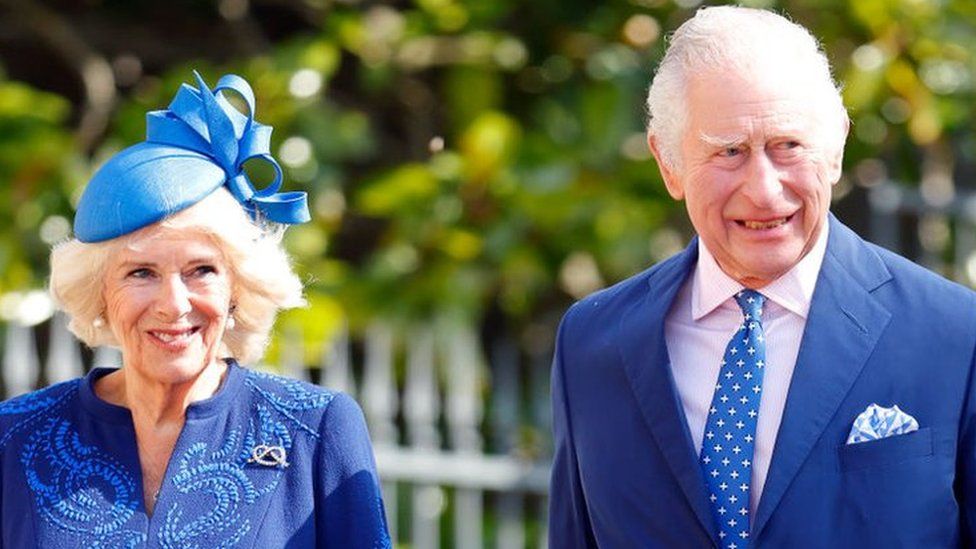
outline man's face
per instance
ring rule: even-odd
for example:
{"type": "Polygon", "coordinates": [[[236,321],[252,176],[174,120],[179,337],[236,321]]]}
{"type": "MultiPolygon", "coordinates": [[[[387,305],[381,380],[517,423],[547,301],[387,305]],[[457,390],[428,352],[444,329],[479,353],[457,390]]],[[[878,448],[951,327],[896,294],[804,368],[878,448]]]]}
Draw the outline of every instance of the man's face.
{"type": "Polygon", "coordinates": [[[685,199],[691,223],[724,272],[747,287],[760,288],[784,274],[804,257],[815,243],[826,218],[832,186],[839,179],[843,140],[847,127],[846,119],[824,106],[811,91],[812,86],[794,78],[774,76],[774,70],[758,70],[748,75],[714,72],[692,76],[687,92],[687,125],[680,147],[680,165],[670,169],[664,168],[653,137],[650,141],[670,194],[677,200],[685,199]]]}

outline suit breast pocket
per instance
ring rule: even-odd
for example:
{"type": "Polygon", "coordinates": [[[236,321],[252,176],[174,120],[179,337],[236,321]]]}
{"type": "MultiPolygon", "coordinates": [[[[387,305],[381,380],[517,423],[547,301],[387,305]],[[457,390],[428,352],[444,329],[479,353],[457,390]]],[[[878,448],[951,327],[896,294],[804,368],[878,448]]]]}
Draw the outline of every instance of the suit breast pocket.
{"type": "Polygon", "coordinates": [[[883,468],[920,458],[932,456],[934,452],[932,431],[928,426],[909,433],[861,443],[842,445],[839,449],[840,465],[842,470],[847,471],[869,468],[883,468]]]}

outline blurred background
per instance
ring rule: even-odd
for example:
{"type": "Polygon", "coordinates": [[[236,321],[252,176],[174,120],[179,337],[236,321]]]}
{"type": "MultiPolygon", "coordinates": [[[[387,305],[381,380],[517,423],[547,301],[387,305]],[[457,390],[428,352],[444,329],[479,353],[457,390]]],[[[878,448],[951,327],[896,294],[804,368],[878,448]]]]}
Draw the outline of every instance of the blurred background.
{"type": "MultiPolygon", "coordinates": [[[[263,367],[349,391],[363,403],[374,439],[392,528],[401,547],[544,547],[547,469],[551,450],[548,421],[548,371],[554,332],[562,312],[574,300],[644,269],[684,247],[691,233],[683,209],[668,198],[644,140],[644,95],[667,35],[704,3],[694,0],[419,0],[405,1],[331,0],[0,0],[0,382],[7,397],[119,361],[110,349],[87,350],[72,340],[44,291],[50,245],[70,236],[74,207],[88,178],[106,157],[144,138],[144,112],[164,107],[196,68],[211,85],[226,72],[241,74],[256,88],[258,120],[275,128],[272,147],[286,173],[285,190],[308,190],[314,222],[290,229],[285,241],[307,286],[308,308],[282,315],[263,367]]],[[[976,281],[976,200],[971,196],[976,160],[976,3],[966,0],[754,0],[743,4],[780,10],[814,31],[831,59],[853,123],[833,212],[864,236],[966,285],[976,281]]],[[[255,180],[271,179],[254,166],[255,180]]]]}

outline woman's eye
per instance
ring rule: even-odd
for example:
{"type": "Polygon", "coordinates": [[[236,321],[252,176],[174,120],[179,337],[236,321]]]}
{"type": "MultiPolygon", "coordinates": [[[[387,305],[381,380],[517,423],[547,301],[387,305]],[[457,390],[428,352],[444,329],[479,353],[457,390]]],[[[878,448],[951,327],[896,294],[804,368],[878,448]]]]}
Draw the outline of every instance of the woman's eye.
{"type": "Polygon", "coordinates": [[[147,268],[138,268],[128,272],[126,276],[132,278],[144,279],[152,276],[152,271],[147,268]]]}
{"type": "Polygon", "coordinates": [[[193,274],[200,276],[204,276],[217,273],[216,267],[211,265],[200,265],[193,270],[193,274]]]}

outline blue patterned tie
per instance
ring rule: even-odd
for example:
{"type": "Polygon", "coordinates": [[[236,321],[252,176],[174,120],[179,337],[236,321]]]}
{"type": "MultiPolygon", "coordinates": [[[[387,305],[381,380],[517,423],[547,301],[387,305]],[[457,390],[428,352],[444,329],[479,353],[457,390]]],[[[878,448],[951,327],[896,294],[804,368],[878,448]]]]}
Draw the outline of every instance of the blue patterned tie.
{"type": "Polygon", "coordinates": [[[744,322],[732,337],[725,351],[705,427],[700,463],[705,476],[713,515],[719,527],[720,546],[724,549],[747,549],[750,545],[750,497],[753,453],[765,361],[765,340],[761,319],[764,296],[755,291],[746,289],[736,294],[735,298],[744,313],[744,322]]]}

